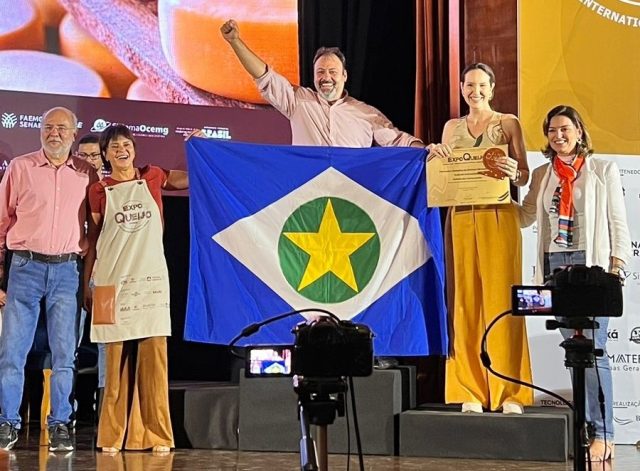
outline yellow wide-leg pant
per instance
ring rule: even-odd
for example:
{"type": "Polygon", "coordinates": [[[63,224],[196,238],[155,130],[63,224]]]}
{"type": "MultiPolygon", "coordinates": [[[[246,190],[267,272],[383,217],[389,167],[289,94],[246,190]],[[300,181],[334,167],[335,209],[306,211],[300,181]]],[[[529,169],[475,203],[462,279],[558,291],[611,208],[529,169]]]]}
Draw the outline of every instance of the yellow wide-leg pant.
{"type": "MultiPolygon", "coordinates": [[[[469,206],[452,209],[450,216],[452,245],[453,273],[454,292],[450,338],[452,346],[451,355],[446,364],[445,399],[447,403],[476,402],[491,410],[499,410],[505,401],[511,401],[526,405],[533,404],[533,393],[531,389],[502,380],[493,375],[482,365],[480,357],[481,339],[488,324],[500,314],[511,308],[511,285],[521,283],[521,236],[517,209],[512,204],[498,205],[469,206]]],[[[508,316],[498,321],[488,336],[487,346],[492,368],[498,372],[531,383],[531,370],[525,321],[523,317],[508,316]]]]}
{"type": "Polygon", "coordinates": [[[167,345],[166,337],[153,337],[142,339],[108,343],[106,349],[106,379],[98,429],[97,446],[131,450],[143,450],[158,446],[174,447],[174,442],[169,410],[167,345]]]}

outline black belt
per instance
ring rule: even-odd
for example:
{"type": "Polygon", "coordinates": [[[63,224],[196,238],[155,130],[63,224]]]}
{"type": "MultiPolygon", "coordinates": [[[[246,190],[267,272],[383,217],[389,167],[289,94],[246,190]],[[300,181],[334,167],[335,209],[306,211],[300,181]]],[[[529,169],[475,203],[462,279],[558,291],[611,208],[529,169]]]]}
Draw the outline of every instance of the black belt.
{"type": "Polygon", "coordinates": [[[72,253],[56,255],[48,255],[30,251],[26,250],[17,250],[13,253],[24,258],[25,258],[46,263],[61,263],[65,262],[74,261],[78,259],[79,255],[76,253],[72,253]]]}

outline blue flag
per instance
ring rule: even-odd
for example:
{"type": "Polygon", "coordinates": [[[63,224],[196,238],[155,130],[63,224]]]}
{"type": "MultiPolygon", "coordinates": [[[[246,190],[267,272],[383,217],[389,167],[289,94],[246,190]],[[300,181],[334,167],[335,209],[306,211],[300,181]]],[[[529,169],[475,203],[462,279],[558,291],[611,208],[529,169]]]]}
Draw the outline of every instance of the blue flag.
{"type": "MultiPolygon", "coordinates": [[[[307,308],[323,308],[342,318],[368,325],[374,333],[375,355],[410,355],[447,354],[447,343],[442,235],[438,209],[426,207],[425,150],[411,148],[376,148],[358,149],[331,147],[277,146],[225,142],[195,138],[187,143],[190,186],[190,228],[191,232],[190,275],[185,338],[192,341],[227,344],[246,326],[285,312],[307,308]]],[[[298,315],[266,326],[239,345],[293,343],[292,327],[305,318],[298,315]]]]}

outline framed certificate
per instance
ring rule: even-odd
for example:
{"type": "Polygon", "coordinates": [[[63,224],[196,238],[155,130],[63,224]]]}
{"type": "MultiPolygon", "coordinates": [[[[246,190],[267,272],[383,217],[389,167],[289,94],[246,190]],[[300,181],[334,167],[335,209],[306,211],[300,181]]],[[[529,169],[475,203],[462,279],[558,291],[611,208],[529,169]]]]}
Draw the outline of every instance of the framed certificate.
{"type": "Polygon", "coordinates": [[[506,175],[496,166],[496,160],[507,155],[508,149],[506,145],[500,145],[487,148],[463,148],[453,149],[452,155],[446,158],[435,157],[427,161],[427,198],[429,207],[435,207],[486,204],[505,204],[510,202],[510,182],[506,175]]]}

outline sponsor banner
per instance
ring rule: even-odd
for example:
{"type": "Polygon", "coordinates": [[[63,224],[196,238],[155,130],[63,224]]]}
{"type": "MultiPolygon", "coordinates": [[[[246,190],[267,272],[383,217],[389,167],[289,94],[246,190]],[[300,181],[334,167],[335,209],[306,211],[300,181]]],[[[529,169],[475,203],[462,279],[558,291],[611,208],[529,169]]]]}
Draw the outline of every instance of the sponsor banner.
{"type": "Polygon", "coordinates": [[[203,107],[166,103],[133,101],[6,91],[0,90],[0,171],[4,170],[13,157],[36,150],[40,147],[40,126],[43,112],[55,106],[65,106],[78,115],[78,139],[89,132],[98,134],[111,124],[124,124],[132,131],[137,143],[136,166],[151,164],[170,169],[186,169],[184,139],[195,130],[201,129],[207,138],[227,141],[233,140],[274,144],[289,144],[291,140],[289,123],[280,113],[270,108],[255,109],[203,107]]]}
{"type": "MultiPolygon", "coordinates": [[[[636,217],[640,203],[640,158],[634,156],[598,155],[598,157],[615,161],[620,170],[632,244],[632,256],[626,268],[627,276],[623,293],[624,312],[622,318],[612,318],[609,323],[607,349],[612,371],[614,396],[614,421],[616,441],[620,443],[636,443],[640,437],[640,220],[636,217]]],[[[572,390],[569,372],[564,366],[564,351],[559,345],[563,338],[558,331],[547,331],[545,327],[546,318],[528,317],[527,324],[531,354],[534,383],[560,394],[568,400],[572,400],[572,390]]],[[[535,225],[523,230],[523,283],[532,284],[535,270],[537,243],[537,229],[535,225]]],[[[556,399],[536,390],[535,395],[536,404],[544,406],[558,406],[563,405],[556,399]]],[[[530,152],[528,158],[531,170],[546,162],[540,152],[530,152]]],[[[522,196],[526,195],[528,188],[522,190],[522,196]]]]}
{"type": "Polygon", "coordinates": [[[520,117],[528,150],[538,150],[546,143],[540,127],[547,112],[556,105],[567,104],[576,108],[584,118],[598,154],[611,154],[640,155],[640,88],[637,84],[640,73],[640,55],[638,49],[640,1],[624,0],[519,0],[519,81],[520,117]]]}
{"type": "MultiPolygon", "coordinates": [[[[618,443],[636,443],[640,438],[640,374],[638,360],[640,345],[637,341],[640,323],[640,220],[637,216],[640,208],[640,119],[638,104],[640,96],[637,79],[640,75],[640,56],[637,52],[638,36],[640,32],[640,0],[520,0],[519,5],[519,21],[520,115],[528,151],[530,168],[534,168],[545,161],[539,151],[547,142],[540,128],[549,109],[561,104],[573,106],[581,113],[592,139],[595,152],[599,157],[615,160],[620,170],[632,243],[632,257],[627,266],[628,275],[624,292],[624,316],[609,321],[607,346],[613,375],[615,436],[618,443]]],[[[558,345],[562,339],[558,332],[546,332],[543,319],[528,319],[534,378],[538,384],[571,396],[570,377],[563,365],[564,353],[558,345]]],[[[536,227],[531,227],[523,233],[523,281],[531,280],[535,263],[536,227]]],[[[541,405],[551,405],[556,401],[537,393],[536,400],[541,405]]]]}

